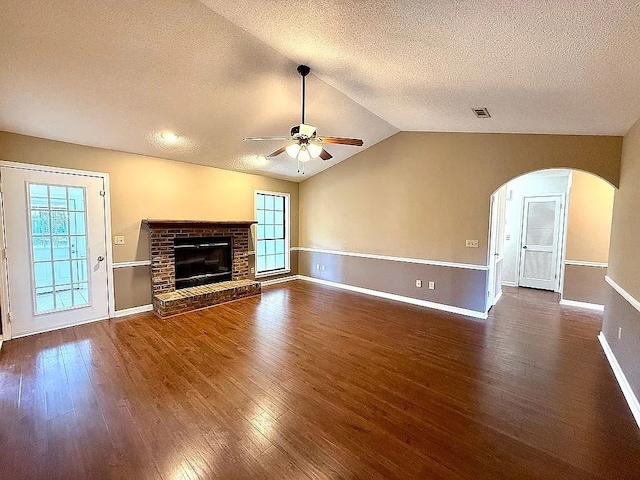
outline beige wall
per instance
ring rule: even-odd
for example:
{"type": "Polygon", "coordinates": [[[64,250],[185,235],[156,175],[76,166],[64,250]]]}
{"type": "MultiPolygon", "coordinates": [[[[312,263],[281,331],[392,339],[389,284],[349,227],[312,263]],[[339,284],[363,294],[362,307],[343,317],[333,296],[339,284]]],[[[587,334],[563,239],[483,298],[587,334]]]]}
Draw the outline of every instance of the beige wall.
{"type": "Polygon", "coordinates": [[[614,196],[615,189],[608,183],[596,176],[580,171],[573,172],[569,204],[569,211],[567,235],[567,260],[607,263],[608,259],[614,196]]]}
{"type": "Polygon", "coordinates": [[[298,183],[173,161],[83,146],[0,132],[0,159],[3,160],[101,172],[110,174],[111,191],[112,235],[125,235],[125,246],[113,246],[114,262],[149,260],[147,231],[141,225],[141,219],[148,218],[207,220],[254,220],[254,207],[253,190],[260,189],[291,193],[291,232],[292,246],[296,246],[298,237],[298,183]]]}
{"type": "MultiPolygon", "coordinates": [[[[615,195],[609,257],[608,275],[621,287],[637,301],[640,301],[640,249],[637,242],[640,237],[640,119],[627,133],[624,138],[619,189],[615,195]]],[[[602,330],[636,397],[640,399],[640,316],[640,312],[618,293],[609,288],[606,304],[602,330]]]]}
{"type": "Polygon", "coordinates": [[[640,119],[629,131],[624,138],[620,182],[620,186],[615,198],[613,216],[608,275],[613,279],[635,298],[640,300],[640,247],[638,243],[640,236],[640,119]]]}
{"type": "Polygon", "coordinates": [[[502,184],[515,177],[538,169],[564,167],[592,171],[617,186],[622,142],[621,137],[402,132],[303,182],[300,187],[300,246],[485,265],[487,261],[487,250],[490,195],[502,184]],[[479,248],[465,248],[465,239],[479,239],[479,248]]]}

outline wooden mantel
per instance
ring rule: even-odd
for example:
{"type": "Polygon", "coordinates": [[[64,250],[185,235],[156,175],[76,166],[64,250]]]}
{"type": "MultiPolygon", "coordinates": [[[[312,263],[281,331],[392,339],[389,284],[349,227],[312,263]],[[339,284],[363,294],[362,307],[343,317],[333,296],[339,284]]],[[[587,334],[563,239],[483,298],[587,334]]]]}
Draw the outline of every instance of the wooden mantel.
{"type": "Polygon", "coordinates": [[[217,227],[234,228],[250,228],[252,224],[257,224],[257,221],[253,220],[249,221],[217,221],[195,220],[177,220],[155,219],[143,219],[142,223],[146,225],[151,229],[162,228],[162,229],[173,228],[213,228],[217,227]]]}

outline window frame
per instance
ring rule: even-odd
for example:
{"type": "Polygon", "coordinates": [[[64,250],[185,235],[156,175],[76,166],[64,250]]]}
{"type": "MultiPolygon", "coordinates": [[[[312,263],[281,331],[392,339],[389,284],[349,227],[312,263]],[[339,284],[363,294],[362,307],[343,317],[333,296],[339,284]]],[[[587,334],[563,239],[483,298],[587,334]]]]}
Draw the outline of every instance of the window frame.
{"type": "Polygon", "coordinates": [[[257,224],[254,230],[254,240],[255,250],[254,254],[255,262],[254,266],[256,279],[290,273],[290,221],[291,217],[290,212],[290,193],[262,190],[254,190],[254,219],[258,221],[258,204],[257,199],[259,194],[282,197],[284,202],[284,253],[285,261],[284,268],[273,270],[266,270],[262,272],[258,270],[258,240],[259,242],[257,224]]]}

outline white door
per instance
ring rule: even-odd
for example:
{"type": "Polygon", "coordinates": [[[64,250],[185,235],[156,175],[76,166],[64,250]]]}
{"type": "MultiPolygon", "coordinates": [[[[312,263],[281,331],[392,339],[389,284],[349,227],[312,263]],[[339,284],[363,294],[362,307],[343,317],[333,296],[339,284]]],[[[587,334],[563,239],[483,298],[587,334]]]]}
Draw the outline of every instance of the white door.
{"type": "Polygon", "coordinates": [[[557,287],[559,251],[561,234],[562,214],[564,199],[560,194],[554,196],[532,197],[524,197],[523,226],[521,241],[521,246],[519,286],[528,287],[555,291],[557,287]]]}
{"type": "Polygon", "coordinates": [[[12,338],[101,319],[108,318],[109,306],[107,262],[106,215],[103,177],[47,172],[4,166],[0,170],[2,185],[3,213],[5,233],[9,302],[12,338]]]}

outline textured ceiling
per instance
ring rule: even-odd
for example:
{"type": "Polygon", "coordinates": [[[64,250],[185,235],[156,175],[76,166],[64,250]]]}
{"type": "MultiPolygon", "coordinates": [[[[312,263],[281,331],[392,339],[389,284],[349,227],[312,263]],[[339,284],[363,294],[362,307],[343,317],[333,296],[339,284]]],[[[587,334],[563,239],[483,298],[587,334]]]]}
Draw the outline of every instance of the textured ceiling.
{"type": "Polygon", "coordinates": [[[594,134],[623,135],[640,114],[640,1],[576,0],[538,0],[397,1],[273,0],[266,2],[259,0],[202,0],[209,6],[286,56],[298,62],[309,62],[322,79],[401,130],[594,134]],[[493,118],[479,120],[472,115],[471,107],[487,107],[493,118]]]}
{"type": "MultiPolygon", "coordinates": [[[[362,148],[332,145],[326,149],[335,156],[331,161],[313,160],[305,165],[305,176],[298,175],[296,162],[285,155],[261,162],[255,158],[260,153],[268,154],[282,146],[277,142],[242,142],[244,136],[288,135],[290,128],[300,122],[300,78],[293,62],[197,1],[154,0],[144,1],[120,0],[107,1],[93,0],[3,0],[0,21],[0,130],[75,143],[296,180],[301,180],[346,158],[362,148]],[[170,146],[160,141],[158,131],[173,130],[181,136],[178,143],[170,146]]],[[[315,76],[310,74],[307,81],[307,122],[318,127],[320,134],[363,138],[367,147],[398,131],[393,127],[315,76]]]]}
{"type": "MultiPolygon", "coordinates": [[[[400,130],[602,134],[622,135],[640,115],[640,3],[636,1],[502,1],[338,1],[176,0],[2,0],[0,22],[0,130],[296,180],[296,163],[285,155],[260,163],[255,155],[276,150],[280,143],[242,143],[244,136],[283,135],[300,120],[300,80],[294,67],[299,63],[311,65],[313,74],[308,78],[308,123],[318,126],[320,134],[364,138],[366,148],[400,130]],[[179,144],[170,147],[158,140],[157,132],[172,129],[181,135],[179,144]],[[480,121],[473,116],[471,107],[487,107],[493,118],[480,121]]],[[[332,144],[333,161],[316,160],[306,163],[306,178],[363,149],[332,144]]]]}

